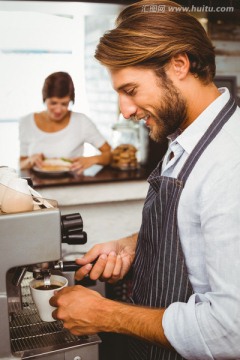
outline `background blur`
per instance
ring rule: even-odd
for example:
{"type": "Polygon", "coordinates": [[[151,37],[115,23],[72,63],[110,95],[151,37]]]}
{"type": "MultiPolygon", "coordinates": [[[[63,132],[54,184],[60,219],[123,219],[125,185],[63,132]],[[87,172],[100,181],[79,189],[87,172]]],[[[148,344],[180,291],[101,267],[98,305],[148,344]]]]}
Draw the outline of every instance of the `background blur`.
{"type": "MultiPolygon", "coordinates": [[[[0,135],[0,165],[6,165],[17,168],[19,153],[18,130],[18,121],[21,116],[44,109],[41,96],[41,91],[44,79],[51,73],[57,71],[67,71],[72,76],[76,90],[76,101],[72,110],[87,113],[96,124],[107,140],[111,143],[112,131],[111,127],[118,119],[119,112],[116,95],[112,88],[107,72],[94,58],[95,49],[101,35],[108,29],[112,28],[116,17],[123,7],[120,3],[131,3],[131,1],[119,1],[119,4],[46,1],[42,2],[34,1],[0,1],[0,135]]],[[[238,8],[240,1],[218,1],[218,6],[222,6],[222,11],[216,12],[209,12],[203,11],[212,2],[193,1],[178,1],[184,5],[196,6],[193,15],[199,19],[208,32],[216,48],[217,60],[217,75],[229,77],[235,87],[236,96],[240,94],[240,16],[238,8]],[[234,6],[234,11],[224,10],[229,6],[234,6]]],[[[90,146],[86,146],[85,153],[90,155],[94,151],[90,146]]]]}

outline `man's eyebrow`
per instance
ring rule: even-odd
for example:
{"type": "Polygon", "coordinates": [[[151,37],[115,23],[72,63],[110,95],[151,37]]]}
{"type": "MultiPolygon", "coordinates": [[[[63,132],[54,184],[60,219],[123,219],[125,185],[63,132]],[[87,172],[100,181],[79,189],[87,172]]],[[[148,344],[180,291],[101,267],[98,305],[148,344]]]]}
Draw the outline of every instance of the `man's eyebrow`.
{"type": "Polygon", "coordinates": [[[117,88],[116,87],[116,91],[120,91],[127,87],[130,87],[128,86],[133,87],[133,86],[136,87],[137,85],[137,84],[133,82],[128,82],[130,83],[126,83],[117,88]]]}

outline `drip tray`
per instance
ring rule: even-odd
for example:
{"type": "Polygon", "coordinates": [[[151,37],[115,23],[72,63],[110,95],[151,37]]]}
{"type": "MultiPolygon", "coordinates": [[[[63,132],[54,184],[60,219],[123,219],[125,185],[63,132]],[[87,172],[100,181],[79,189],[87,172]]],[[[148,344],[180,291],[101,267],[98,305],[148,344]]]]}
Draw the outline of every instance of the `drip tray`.
{"type": "Polygon", "coordinates": [[[14,303],[11,303],[10,324],[11,350],[14,356],[24,359],[30,358],[39,355],[49,354],[53,352],[76,348],[77,347],[93,345],[101,342],[100,338],[96,335],[86,336],[76,336],[71,334],[68,330],[64,329],[61,321],[45,322],[42,321],[39,316],[36,308],[32,300],[28,284],[31,279],[30,277],[26,277],[22,282],[22,304],[23,310],[19,311],[19,307],[16,303],[16,309],[14,309],[14,303]]]}

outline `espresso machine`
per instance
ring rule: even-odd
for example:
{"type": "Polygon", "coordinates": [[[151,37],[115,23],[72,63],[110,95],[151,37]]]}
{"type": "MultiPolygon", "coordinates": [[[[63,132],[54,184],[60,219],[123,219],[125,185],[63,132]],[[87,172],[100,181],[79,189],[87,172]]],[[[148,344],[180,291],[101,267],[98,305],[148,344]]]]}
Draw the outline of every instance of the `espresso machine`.
{"type": "Polygon", "coordinates": [[[76,267],[75,261],[67,262],[62,261],[61,242],[72,244],[84,244],[87,240],[87,236],[83,229],[83,222],[80,214],[61,215],[56,202],[35,198],[35,204],[40,204],[31,211],[7,214],[0,213],[0,338],[0,359],[37,359],[60,360],[98,360],[98,345],[101,341],[97,334],[88,336],[74,336],[68,330],[64,329],[61,321],[43,322],[38,315],[37,310],[31,298],[29,283],[33,278],[42,278],[51,274],[69,270],[73,271],[76,267]]]}

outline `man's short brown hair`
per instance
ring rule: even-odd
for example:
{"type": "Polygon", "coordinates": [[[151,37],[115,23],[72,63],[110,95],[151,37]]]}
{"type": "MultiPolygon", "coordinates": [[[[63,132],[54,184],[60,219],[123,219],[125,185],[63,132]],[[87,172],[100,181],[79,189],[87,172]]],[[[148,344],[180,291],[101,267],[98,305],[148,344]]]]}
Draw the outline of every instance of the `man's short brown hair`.
{"type": "Polygon", "coordinates": [[[172,1],[158,0],[142,0],[127,7],[121,12],[116,21],[116,28],[106,32],[100,40],[96,50],[95,56],[104,66],[115,69],[131,66],[139,66],[154,69],[157,74],[161,74],[165,66],[174,55],[186,53],[190,61],[190,72],[200,79],[204,83],[208,83],[212,81],[215,75],[215,57],[214,48],[203,27],[197,19],[182,9],[180,5],[172,1]]]}

